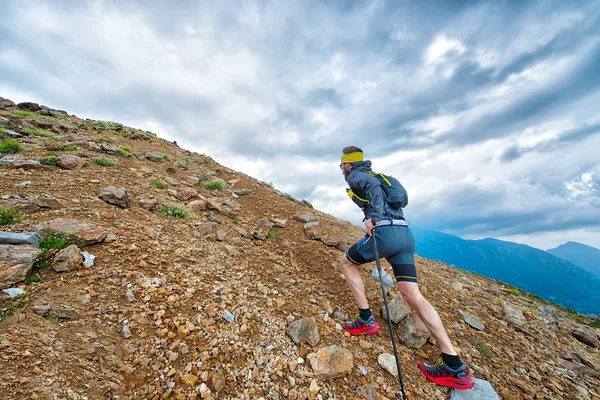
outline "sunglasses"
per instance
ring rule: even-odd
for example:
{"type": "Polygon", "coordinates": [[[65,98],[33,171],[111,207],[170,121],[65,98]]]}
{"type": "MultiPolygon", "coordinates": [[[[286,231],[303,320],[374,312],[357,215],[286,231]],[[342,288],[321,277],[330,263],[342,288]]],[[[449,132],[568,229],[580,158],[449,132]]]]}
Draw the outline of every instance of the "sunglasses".
{"type": "Polygon", "coordinates": [[[340,169],[343,169],[343,167],[345,163],[340,163],[339,165],[340,169]]]}

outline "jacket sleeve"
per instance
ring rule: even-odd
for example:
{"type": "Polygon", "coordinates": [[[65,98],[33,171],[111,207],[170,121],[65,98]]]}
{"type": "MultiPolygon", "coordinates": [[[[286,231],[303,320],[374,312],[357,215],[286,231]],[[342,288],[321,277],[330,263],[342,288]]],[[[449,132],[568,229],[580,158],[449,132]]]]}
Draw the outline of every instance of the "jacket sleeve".
{"type": "Polygon", "coordinates": [[[364,210],[365,218],[370,218],[373,224],[382,220],[385,210],[384,195],[378,180],[363,172],[359,172],[350,175],[348,178],[348,183],[351,188],[355,189],[359,189],[365,192],[370,203],[364,210]]]}

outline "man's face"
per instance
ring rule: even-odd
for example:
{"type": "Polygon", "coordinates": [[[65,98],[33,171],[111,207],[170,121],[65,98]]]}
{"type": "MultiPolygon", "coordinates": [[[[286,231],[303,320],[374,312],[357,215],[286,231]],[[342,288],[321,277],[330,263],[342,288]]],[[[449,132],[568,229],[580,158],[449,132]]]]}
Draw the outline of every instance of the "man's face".
{"type": "Polygon", "coordinates": [[[350,172],[352,168],[351,164],[349,163],[345,163],[341,164],[341,166],[342,172],[345,178],[346,177],[347,177],[350,172]]]}

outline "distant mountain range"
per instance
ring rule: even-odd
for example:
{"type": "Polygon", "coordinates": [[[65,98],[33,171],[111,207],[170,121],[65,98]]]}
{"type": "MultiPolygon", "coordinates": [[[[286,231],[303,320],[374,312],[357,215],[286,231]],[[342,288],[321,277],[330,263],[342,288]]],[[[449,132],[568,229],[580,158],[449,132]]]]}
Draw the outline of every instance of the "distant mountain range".
{"type": "Polygon", "coordinates": [[[508,283],[526,291],[584,314],[600,314],[600,279],[589,272],[571,262],[544,251],[526,245],[489,238],[480,240],[466,240],[459,237],[432,230],[412,229],[415,237],[417,254],[423,257],[439,260],[457,267],[508,283]]]}
{"type": "Polygon", "coordinates": [[[600,249],[589,246],[579,243],[570,241],[555,248],[547,250],[548,253],[571,262],[596,276],[598,278],[600,278],[600,249]]]}

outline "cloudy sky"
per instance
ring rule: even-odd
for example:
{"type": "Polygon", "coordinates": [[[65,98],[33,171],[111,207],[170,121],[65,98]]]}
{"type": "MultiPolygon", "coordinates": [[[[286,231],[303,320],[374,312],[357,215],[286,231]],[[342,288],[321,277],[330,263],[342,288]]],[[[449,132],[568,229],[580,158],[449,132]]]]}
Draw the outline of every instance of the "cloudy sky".
{"type": "Polygon", "coordinates": [[[517,2],[487,1],[296,1],[0,1],[0,96],[17,101],[33,101],[89,118],[115,121],[156,132],[186,148],[210,155],[220,163],[253,176],[341,218],[360,224],[361,212],[345,195],[345,184],[338,167],[341,149],[348,144],[362,147],[376,169],[398,177],[409,191],[410,203],[405,212],[413,226],[438,230],[468,238],[498,237],[546,249],[572,239],[600,248],[600,1],[539,1],[517,2]]]}

